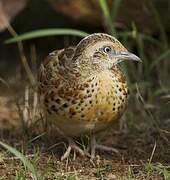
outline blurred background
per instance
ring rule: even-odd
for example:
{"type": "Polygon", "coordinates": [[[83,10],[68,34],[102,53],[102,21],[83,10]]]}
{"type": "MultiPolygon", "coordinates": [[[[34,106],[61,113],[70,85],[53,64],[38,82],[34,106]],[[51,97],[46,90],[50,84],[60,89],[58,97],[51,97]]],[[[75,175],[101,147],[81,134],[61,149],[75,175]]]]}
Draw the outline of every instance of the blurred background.
{"type": "MultiPolygon", "coordinates": [[[[105,144],[119,144],[122,149],[122,153],[128,161],[133,157],[133,161],[141,159],[147,160],[151,153],[154,152],[154,161],[158,162],[169,163],[170,149],[170,145],[169,141],[170,137],[170,0],[145,0],[141,1],[131,0],[50,0],[0,0],[0,134],[5,138],[2,130],[14,129],[25,130],[29,122],[37,118],[34,109],[35,104],[37,100],[34,92],[36,84],[36,75],[40,64],[49,53],[54,50],[77,44],[85,35],[97,32],[104,32],[115,36],[127,49],[140,57],[144,63],[140,64],[123,62],[121,65],[126,75],[130,89],[130,95],[129,105],[125,114],[116,129],[117,133],[111,132],[111,136],[106,136],[105,144]],[[30,108],[34,110],[30,114],[30,108]]],[[[21,141],[15,140],[19,144],[21,141]]],[[[17,131],[11,131],[15,134],[17,131]]]]}
{"type": "MultiPolygon", "coordinates": [[[[29,74],[30,72],[35,75],[40,63],[51,51],[71,45],[75,45],[86,33],[105,32],[117,37],[129,50],[137,54],[144,62],[138,65],[133,63],[123,63],[122,65],[128,77],[132,95],[138,96],[144,98],[139,100],[144,104],[144,109],[153,111],[157,119],[161,119],[161,123],[165,120],[169,121],[169,110],[170,88],[170,51],[169,47],[170,15],[170,1],[166,0],[149,0],[144,1],[126,0],[91,0],[87,1],[83,0],[20,0],[0,0],[0,62],[1,94],[8,93],[5,83],[16,89],[22,92],[23,84],[30,82],[29,74]],[[16,36],[17,34],[21,40],[27,40],[22,42],[22,48],[18,46],[19,44],[15,38],[13,40],[14,43],[5,43],[8,39],[16,36]],[[25,33],[29,34],[29,37],[24,36],[25,33]],[[41,31],[45,30],[46,36],[41,31]],[[34,30],[40,30],[36,34],[34,30]],[[62,31],[63,28],[69,32],[62,31]],[[74,34],[75,29],[79,31],[74,34]],[[53,29],[54,35],[50,30],[53,29]],[[24,55],[25,60],[22,59],[24,55]]],[[[141,111],[140,105],[137,111],[141,111]]],[[[135,104],[135,109],[139,106],[135,104]]]]}

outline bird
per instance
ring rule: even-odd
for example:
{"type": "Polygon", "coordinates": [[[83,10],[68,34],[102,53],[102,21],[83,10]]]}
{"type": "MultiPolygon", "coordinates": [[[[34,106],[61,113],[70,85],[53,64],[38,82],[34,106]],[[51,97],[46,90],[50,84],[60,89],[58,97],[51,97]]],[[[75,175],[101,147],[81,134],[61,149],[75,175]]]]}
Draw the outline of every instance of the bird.
{"type": "Polygon", "coordinates": [[[129,52],[115,37],[105,33],[93,33],[83,38],[76,46],[72,46],[51,52],[40,66],[38,78],[39,99],[42,106],[47,126],[52,127],[58,136],[61,136],[67,139],[68,143],[68,147],[63,155],[62,154],[61,161],[69,157],[71,151],[73,150],[84,156],[86,154],[84,150],[78,146],[74,139],[77,137],[88,134],[91,140],[90,145],[90,155],[92,159],[95,158],[96,149],[100,149],[104,150],[118,152],[115,148],[105,146],[97,143],[96,137],[99,132],[105,131],[121,118],[122,114],[124,113],[128,103],[129,90],[125,76],[119,64],[121,61],[134,61],[141,62],[140,58],[134,54],[129,52]]]}

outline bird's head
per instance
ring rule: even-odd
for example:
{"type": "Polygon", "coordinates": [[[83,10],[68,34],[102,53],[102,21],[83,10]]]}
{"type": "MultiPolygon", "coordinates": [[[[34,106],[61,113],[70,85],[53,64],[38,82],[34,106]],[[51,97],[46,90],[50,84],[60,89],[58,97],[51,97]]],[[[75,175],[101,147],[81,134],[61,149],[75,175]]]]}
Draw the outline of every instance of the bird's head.
{"type": "Polygon", "coordinates": [[[93,69],[97,69],[104,70],[109,69],[116,65],[122,61],[126,60],[131,61],[141,61],[139,57],[138,57],[132,53],[131,53],[115,38],[114,37],[107,34],[101,33],[96,33],[91,35],[90,35],[81,40],[77,46],[73,59],[75,61],[76,61],[82,65],[80,66],[86,67],[86,64],[92,68],[93,69]]]}

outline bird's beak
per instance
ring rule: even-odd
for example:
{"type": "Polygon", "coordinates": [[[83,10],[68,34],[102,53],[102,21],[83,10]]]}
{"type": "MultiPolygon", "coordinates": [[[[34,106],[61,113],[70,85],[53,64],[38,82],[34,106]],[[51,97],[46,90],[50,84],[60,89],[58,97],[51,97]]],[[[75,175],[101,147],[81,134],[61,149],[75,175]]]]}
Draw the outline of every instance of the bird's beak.
{"type": "Polygon", "coordinates": [[[118,61],[119,62],[126,60],[130,60],[139,62],[143,62],[142,61],[139,57],[134,54],[127,51],[128,52],[124,51],[126,52],[119,52],[118,54],[114,54],[114,59],[115,57],[118,61]]]}

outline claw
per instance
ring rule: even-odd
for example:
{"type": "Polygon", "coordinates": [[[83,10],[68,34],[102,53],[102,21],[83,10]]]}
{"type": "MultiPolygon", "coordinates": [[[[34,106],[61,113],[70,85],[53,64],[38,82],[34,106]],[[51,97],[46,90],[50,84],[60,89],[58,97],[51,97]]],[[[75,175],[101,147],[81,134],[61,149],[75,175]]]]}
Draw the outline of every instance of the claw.
{"type": "Polygon", "coordinates": [[[117,154],[119,154],[119,152],[116,148],[104,146],[105,145],[101,145],[96,142],[95,135],[92,135],[91,140],[91,159],[94,159],[95,157],[96,148],[97,149],[104,151],[108,151],[113,152],[117,154]]]}

